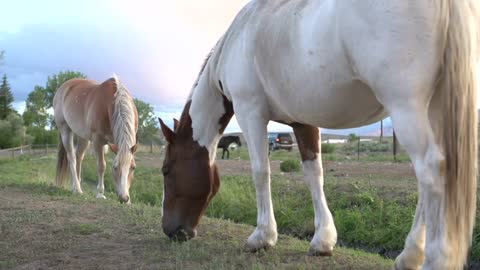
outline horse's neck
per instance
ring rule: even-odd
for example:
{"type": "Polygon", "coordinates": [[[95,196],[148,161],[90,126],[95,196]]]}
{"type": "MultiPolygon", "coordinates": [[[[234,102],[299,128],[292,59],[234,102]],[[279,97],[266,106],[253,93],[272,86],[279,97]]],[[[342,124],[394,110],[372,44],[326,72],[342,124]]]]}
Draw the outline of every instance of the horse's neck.
{"type": "Polygon", "coordinates": [[[191,118],[192,135],[192,139],[198,143],[202,147],[207,148],[211,164],[215,160],[216,150],[217,146],[222,134],[233,114],[233,109],[231,104],[224,96],[215,84],[209,82],[208,69],[201,76],[196,87],[193,91],[190,102],[189,114],[191,118]]]}

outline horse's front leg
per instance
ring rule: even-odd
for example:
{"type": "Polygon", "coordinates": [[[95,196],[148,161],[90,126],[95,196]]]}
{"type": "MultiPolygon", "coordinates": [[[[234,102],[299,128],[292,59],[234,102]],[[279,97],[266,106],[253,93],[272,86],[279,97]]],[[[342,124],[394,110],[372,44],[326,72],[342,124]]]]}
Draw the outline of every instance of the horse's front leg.
{"type": "Polygon", "coordinates": [[[235,108],[238,122],[245,136],[249,149],[253,179],[255,183],[257,203],[257,226],[255,230],[250,236],[247,241],[247,246],[252,252],[262,248],[267,248],[275,245],[277,241],[277,226],[274,216],[271,196],[270,179],[270,169],[268,155],[268,150],[267,129],[268,119],[263,118],[264,113],[258,108],[250,108],[246,111],[243,111],[247,108],[235,108]]]}
{"type": "Polygon", "coordinates": [[[321,141],[320,132],[318,128],[311,126],[298,124],[293,126],[294,131],[302,158],[304,174],[304,179],[311,192],[315,214],[315,233],[311,243],[309,255],[331,256],[332,252],[337,240],[337,234],[332,215],[328,207],[323,188],[324,181],[323,174],[323,170],[321,160],[321,141]]]}
{"type": "Polygon", "coordinates": [[[102,199],[106,199],[105,195],[104,194],[104,173],[106,168],[106,164],[104,154],[104,145],[98,142],[95,142],[94,145],[95,150],[95,154],[97,161],[97,178],[98,176],[97,193],[96,198],[102,199]]]}

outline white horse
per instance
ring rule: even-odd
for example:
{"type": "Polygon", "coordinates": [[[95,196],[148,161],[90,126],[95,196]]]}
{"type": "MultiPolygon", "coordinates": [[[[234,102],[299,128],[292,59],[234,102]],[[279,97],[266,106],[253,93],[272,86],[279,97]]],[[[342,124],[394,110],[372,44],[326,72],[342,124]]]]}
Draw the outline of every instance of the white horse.
{"type": "Polygon", "coordinates": [[[350,128],[370,124],[390,115],[400,142],[406,149],[414,165],[419,184],[419,198],[415,217],[403,251],[395,261],[395,269],[461,269],[466,261],[474,224],[476,201],[477,129],[476,100],[476,83],[479,40],[478,0],[397,0],[385,1],[363,0],[257,0],[249,3],[239,14],[206,61],[189,97],[180,120],[172,132],[161,120],[162,130],[168,142],[163,169],[165,179],[163,229],[170,237],[184,240],[195,236],[200,216],[218,189],[219,179],[215,165],[216,145],[234,112],[247,142],[257,196],[258,217],[256,229],[248,239],[248,245],[252,250],[275,245],[278,236],[271,198],[267,132],[267,123],[271,120],[291,125],[297,138],[303,162],[305,180],[311,191],[315,213],[315,234],[311,243],[311,254],[331,255],[337,240],[336,228],[324,194],[319,128],[350,128]]]}

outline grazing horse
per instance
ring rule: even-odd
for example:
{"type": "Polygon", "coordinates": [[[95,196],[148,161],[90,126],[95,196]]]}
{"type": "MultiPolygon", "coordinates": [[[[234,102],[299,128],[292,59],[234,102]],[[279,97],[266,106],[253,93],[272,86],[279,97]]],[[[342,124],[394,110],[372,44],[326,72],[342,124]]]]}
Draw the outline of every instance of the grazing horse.
{"type": "Polygon", "coordinates": [[[248,239],[247,246],[253,250],[275,245],[277,241],[277,229],[271,197],[267,133],[267,123],[271,120],[288,124],[293,128],[302,158],[305,181],[311,192],[315,214],[315,233],[311,243],[311,255],[331,255],[337,240],[337,232],[323,189],[324,180],[321,159],[321,142],[319,128],[351,128],[373,123],[390,115],[399,141],[406,149],[414,166],[419,186],[419,197],[415,217],[403,251],[395,261],[395,269],[462,269],[467,257],[475,219],[476,197],[477,132],[476,93],[479,34],[478,0],[392,0],[388,1],[318,0],[254,0],[245,6],[209,55],[189,96],[177,127],[173,131],[161,122],[161,129],[168,142],[163,168],[164,180],[163,231],[172,238],[185,240],[195,236],[200,217],[219,188],[219,177],[215,163],[216,146],[224,130],[234,113],[248,145],[257,198],[257,227],[248,239]]]}
{"type": "Polygon", "coordinates": [[[113,163],[113,175],[116,192],[121,202],[130,203],[129,190],[132,183],[135,166],[135,160],[134,156],[137,146],[136,134],[138,127],[138,114],[132,98],[127,89],[119,81],[116,76],[100,84],[84,79],[71,79],[60,86],[55,95],[53,103],[55,121],[60,133],[56,179],[57,185],[62,185],[66,176],[67,168],[69,165],[72,179],[72,192],[82,193],[81,184],[81,165],[86,149],[92,140],[97,161],[97,174],[98,178],[97,193],[97,198],[105,198],[104,191],[104,172],[106,167],[104,146],[108,144],[112,152],[116,154],[113,163]],[[74,146],[74,135],[77,139],[76,150],[74,146]]]}
{"type": "Polygon", "coordinates": [[[241,146],[241,142],[239,136],[234,136],[230,135],[228,136],[223,136],[220,140],[218,144],[217,148],[222,148],[222,159],[224,159],[225,152],[226,154],[227,152],[227,159],[229,159],[229,147],[232,143],[236,143],[239,146],[241,146]]]}

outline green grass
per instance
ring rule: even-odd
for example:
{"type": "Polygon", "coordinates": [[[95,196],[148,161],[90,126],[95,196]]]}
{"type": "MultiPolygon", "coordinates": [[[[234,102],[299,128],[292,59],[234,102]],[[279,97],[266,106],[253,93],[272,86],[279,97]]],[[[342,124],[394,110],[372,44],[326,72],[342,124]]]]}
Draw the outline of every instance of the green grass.
{"type": "Polygon", "coordinates": [[[282,161],[280,164],[280,170],[283,172],[299,172],[300,170],[300,161],[297,159],[289,159],[282,161]]]}
{"type": "MultiPolygon", "coordinates": [[[[358,161],[363,162],[393,162],[394,158],[391,149],[387,149],[390,151],[376,151],[377,147],[383,150],[378,143],[371,142],[367,143],[361,142],[364,146],[361,150],[358,161]]],[[[322,153],[322,160],[339,161],[357,161],[357,151],[356,144],[348,144],[335,145],[331,144],[331,146],[334,146],[333,152],[326,153],[322,153]]],[[[269,156],[270,160],[277,160],[284,161],[290,159],[298,159],[301,155],[296,147],[292,151],[282,150],[271,151],[269,156]]],[[[243,146],[230,151],[230,159],[237,160],[249,160],[248,148],[243,146]]],[[[409,162],[410,158],[405,151],[399,151],[396,158],[396,162],[409,162]]],[[[221,159],[222,149],[217,150],[217,159],[221,159]]]]}
{"type": "MultiPolygon", "coordinates": [[[[416,204],[416,193],[412,192],[406,196],[393,198],[386,196],[384,190],[377,189],[370,179],[357,178],[349,185],[339,185],[339,180],[328,173],[325,180],[325,191],[328,203],[334,217],[340,241],[348,245],[366,248],[378,251],[383,249],[393,251],[402,250],[404,240],[410,228],[416,204]]],[[[314,216],[310,192],[305,184],[291,176],[274,174],[272,178],[272,193],[275,215],[277,221],[279,232],[310,240],[314,232],[314,216]]],[[[0,171],[2,171],[0,186],[8,186],[24,188],[36,194],[45,194],[57,198],[69,198],[81,201],[82,197],[71,195],[70,191],[52,186],[55,160],[53,156],[43,158],[4,160],[0,160],[0,171]]],[[[220,192],[212,201],[206,212],[206,216],[252,225],[256,225],[256,200],[254,186],[250,176],[228,176],[222,176],[220,192]]],[[[157,207],[161,205],[163,181],[160,169],[142,166],[139,160],[131,193],[133,202],[157,207]]],[[[94,159],[88,158],[85,163],[83,172],[84,178],[83,188],[86,193],[93,197],[95,193],[96,177],[96,169],[94,159]]],[[[480,260],[480,222],[477,218],[471,257],[474,261],[480,260]]],[[[107,170],[105,178],[107,197],[116,201],[112,183],[111,170],[107,170]]],[[[286,151],[278,151],[279,155],[286,158],[293,154],[286,151]]]]}
{"type": "MultiPolygon", "coordinates": [[[[159,193],[161,181],[158,170],[139,166],[134,189],[133,205],[120,205],[112,193],[107,193],[108,200],[95,200],[94,180],[90,178],[94,173],[93,159],[87,159],[84,170],[85,180],[83,184],[84,196],[72,195],[70,191],[52,186],[54,160],[50,158],[44,159],[6,161],[0,164],[0,197],[11,203],[3,204],[0,213],[2,240],[0,244],[0,268],[42,268],[49,269],[80,268],[97,269],[112,265],[124,269],[354,269],[389,269],[393,262],[361,251],[337,247],[334,256],[329,258],[319,258],[305,256],[309,246],[309,242],[280,234],[276,248],[254,254],[244,251],[245,240],[253,230],[252,226],[235,224],[225,220],[203,218],[201,224],[198,237],[186,243],[177,243],[169,241],[161,231],[160,211],[157,199],[145,194],[159,193]]],[[[255,196],[249,183],[249,192],[244,196],[255,196]]],[[[255,207],[251,207],[247,212],[255,216],[255,207]]],[[[235,179],[225,181],[227,188],[235,179]]],[[[248,178],[237,179],[246,182],[248,178]]],[[[111,182],[107,175],[106,181],[111,182]]]]}

